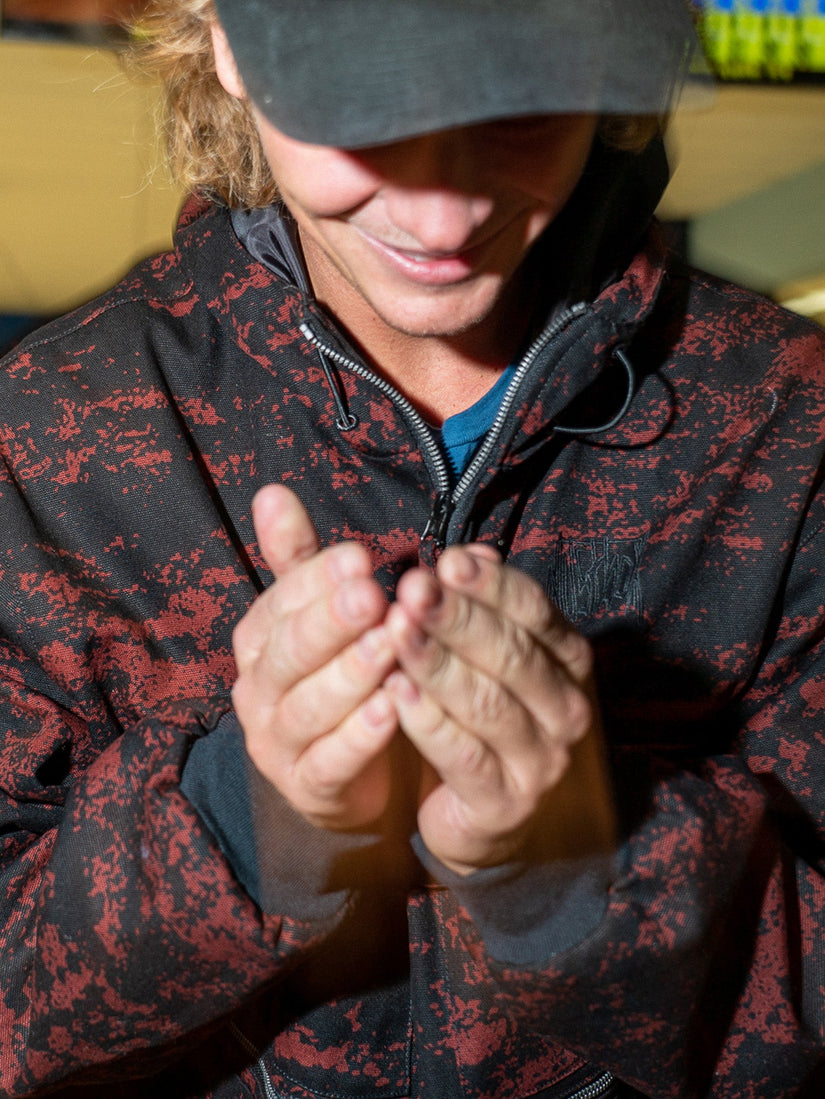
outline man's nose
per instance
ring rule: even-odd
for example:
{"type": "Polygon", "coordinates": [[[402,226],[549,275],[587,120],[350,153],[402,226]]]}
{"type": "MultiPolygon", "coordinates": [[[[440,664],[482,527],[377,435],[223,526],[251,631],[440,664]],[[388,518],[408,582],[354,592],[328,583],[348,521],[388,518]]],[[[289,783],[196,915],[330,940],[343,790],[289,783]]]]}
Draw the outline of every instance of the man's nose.
{"type": "Polygon", "coordinates": [[[481,147],[475,135],[465,130],[422,135],[385,149],[379,169],[383,180],[382,192],[388,214],[393,225],[412,236],[424,251],[453,253],[465,246],[472,235],[489,217],[495,202],[492,194],[485,193],[481,147]]]}

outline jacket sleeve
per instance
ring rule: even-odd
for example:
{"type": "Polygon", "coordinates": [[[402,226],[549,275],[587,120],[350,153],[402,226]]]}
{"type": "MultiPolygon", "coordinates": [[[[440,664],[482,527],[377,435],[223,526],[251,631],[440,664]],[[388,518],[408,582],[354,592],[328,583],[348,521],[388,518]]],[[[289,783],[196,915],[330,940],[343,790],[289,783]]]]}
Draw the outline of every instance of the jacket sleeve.
{"type": "Polygon", "coordinates": [[[233,710],[225,711],[213,732],[195,742],[182,773],[181,789],[207,825],[247,892],[264,911],[299,914],[303,919],[317,921],[329,920],[346,905],[348,894],[360,893],[379,869],[383,889],[403,878],[405,861],[395,844],[368,830],[356,832],[333,832],[315,827],[298,814],[272,784],[259,773],[246,754],[241,726],[233,710]]]}
{"type": "Polygon", "coordinates": [[[604,893],[601,918],[592,903],[575,942],[569,936],[579,901],[575,890],[545,876],[545,905],[535,904],[536,869],[514,872],[497,883],[453,882],[453,887],[472,919],[465,932],[485,940],[491,971],[511,1012],[529,1026],[564,1042],[646,1093],[664,1097],[821,1095],[825,1065],[825,972],[822,944],[825,939],[825,592],[825,503],[815,500],[784,586],[772,638],[765,648],[759,672],[742,701],[742,727],[732,731],[730,752],[705,755],[626,748],[617,754],[615,775],[627,829],[622,861],[604,893]],[[507,912],[535,913],[522,938],[508,941],[507,912]]]}
{"type": "Polygon", "coordinates": [[[15,1097],[59,1081],[78,1083],[118,1076],[123,1059],[140,1051],[142,1073],[162,1066],[171,1048],[195,1040],[263,984],[274,979],[331,929],[346,898],[314,918],[263,913],[243,888],[215,840],[181,790],[181,776],[193,744],[213,729],[226,703],[178,703],[160,707],[97,751],[88,729],[61,690],[9,643],[2,648],[0,775],[0,931],[3,980],[0,986],[0,1093],[15,1097]]]}

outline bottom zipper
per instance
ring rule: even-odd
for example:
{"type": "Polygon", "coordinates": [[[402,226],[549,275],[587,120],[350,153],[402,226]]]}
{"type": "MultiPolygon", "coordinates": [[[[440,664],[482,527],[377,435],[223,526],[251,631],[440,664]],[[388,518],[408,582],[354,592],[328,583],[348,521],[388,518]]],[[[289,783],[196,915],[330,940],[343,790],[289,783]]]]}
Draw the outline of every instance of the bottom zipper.
{"type": "Polygon", "coordinates": [[[568,1099],[603,1099],[612,1093],[615,1080],[610,1071],[606,1071],[590,1083],[581,1089],[571,1093],[568,1099]]]}

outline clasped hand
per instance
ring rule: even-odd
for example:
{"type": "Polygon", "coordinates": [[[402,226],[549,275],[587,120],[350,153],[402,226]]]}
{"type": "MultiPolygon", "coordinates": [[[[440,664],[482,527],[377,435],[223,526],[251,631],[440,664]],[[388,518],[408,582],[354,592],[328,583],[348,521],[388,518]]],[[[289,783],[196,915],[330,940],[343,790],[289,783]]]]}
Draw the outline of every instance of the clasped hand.
{"type": "Polygon", "coordinates": [[[493,549],[480,544],[446,549],[434,573],[414,568],[402,576],[392,605],[374,578],[367,550],[351,541],[320,549],[312,522],[295,495],[282,486],[269,486],[257,494],[252,511],[261,550],[278,581],[255,601],[234,632],[238,675],[232,698],[253,764],[309,822],[333,830],[365,828],[387,812],[391,789],[391,744],[402,734],[420,755],[416,824],[426,846],[441,863],[462,874],[518,858],[537,819],[558,834],[560,856],[580,847],[585,833],[599,850],[612,841],[609,789],[602,761],[590,646],[557,611],[531,577],[503,564],[493,549]]]}

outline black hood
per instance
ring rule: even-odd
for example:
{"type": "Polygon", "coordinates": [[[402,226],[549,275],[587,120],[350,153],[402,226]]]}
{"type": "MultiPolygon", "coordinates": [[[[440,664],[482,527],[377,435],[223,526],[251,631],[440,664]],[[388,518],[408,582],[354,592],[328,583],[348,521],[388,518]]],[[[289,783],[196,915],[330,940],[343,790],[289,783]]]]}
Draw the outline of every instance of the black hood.
{"type": "Polygon", "coordinates": [[[663,139],[657,136],[641,153],[617,150],[596,139],[581,179],[568,202],[538,243],[533,254],[546,281],[548,272],[552,281],[545,291],[553,303],[569,303],[592,300],[627,267],[649,225],[669,179],[669,170],[663,139]]]}

